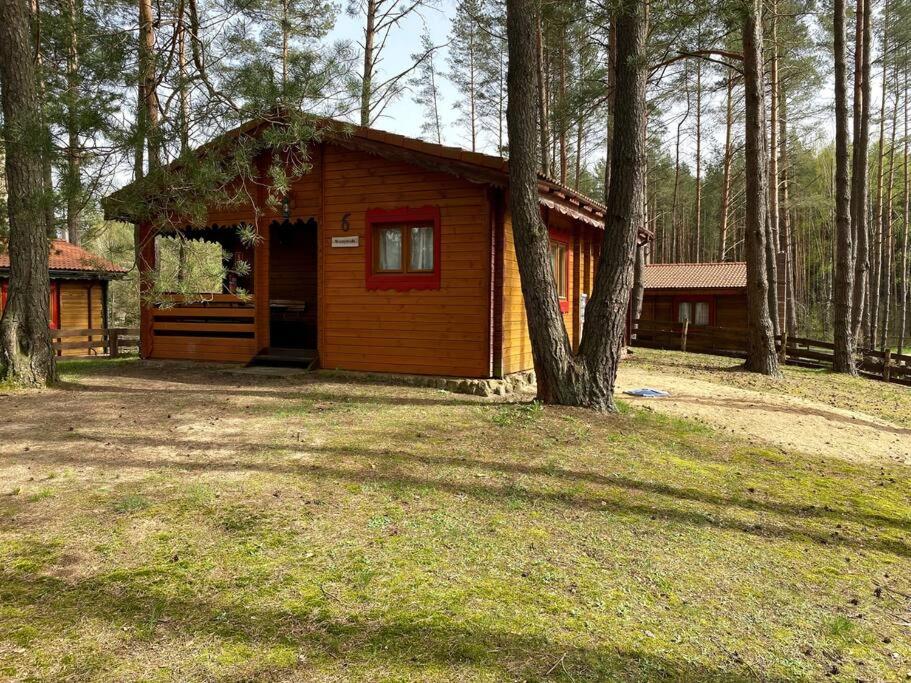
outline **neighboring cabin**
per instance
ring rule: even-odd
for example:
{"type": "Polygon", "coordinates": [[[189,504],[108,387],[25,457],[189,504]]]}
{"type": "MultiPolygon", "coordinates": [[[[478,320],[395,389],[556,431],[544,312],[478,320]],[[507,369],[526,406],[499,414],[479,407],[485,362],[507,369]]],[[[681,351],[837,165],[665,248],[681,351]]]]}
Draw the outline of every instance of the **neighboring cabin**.
{"type": "MultiPolygon", "coordinates": [[[[55,329],[96,329],[108,327],[108,283],[123,276],[127,270],[63,240],[52,240],[50,244],[49,261],[50,291],[50,328],[55,329]]],[[[0,252],[0,313],[6,307],[10,265],[8,253],[0,252]]],[[[70,355],[85,355],[85,350],[68,349],[57,354],[70,355]]]]}
{"type": "MultiPolygon", "coordinates": [[[[494,379],[533,367],[508,205],[508,161],[366,128],[341,129],[333,123],[310,151],[312,170],[296,181],[278,209],[266,204],[266,177],[247,189],[252,202],[227,208],[211,207],[206,223],[179,228],[190,236],[214,241],[249,261],[252,269],[242,286],[251,296],[235,296],[235,282],[225,282],[220,292],[185,299],[175,295],[167,306],[142,305],[142,357],[245,362],[316,358],[324,368],[494,379]],[[253,224],[262,240],[247,248],[236,238],[238,224],[253,224]]],[[[573,345],[580,341],[585,299],[591,291],[603,233],[605,206],[547,178],[539,177],[540,210],[548,227],[560,306],[573,345]]],[[[148,222],[139,225],[141,275],[146,276],[155,269],[155,240],[161,236],[148,222]]],[[[240,135],[257,135],[262,126],[253,122],[221,139],[219,145],[240,135]]],[[[117,206],[117,194],[106,204],[108,217],[134,221],[117,206]]]]}
{"type": "Polygon", "coordinates": [[[711,326],[746,329],[747,325],[747,293],[746,264],[742,262],[710,262],[702,263],[649,264],[645,269],[643,305],[640,320],[681,324],[688,319],[691,326],[711,326]]]}

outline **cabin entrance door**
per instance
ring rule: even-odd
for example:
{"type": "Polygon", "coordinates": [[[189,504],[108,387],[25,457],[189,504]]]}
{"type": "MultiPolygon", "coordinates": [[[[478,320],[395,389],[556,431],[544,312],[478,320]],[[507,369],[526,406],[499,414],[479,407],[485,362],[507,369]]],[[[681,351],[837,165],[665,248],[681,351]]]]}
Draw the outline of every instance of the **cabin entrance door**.
{"type": "Polygon", "coordinates": [[[302,349],[315,350],[317,346],[318,302],[318,245],[316,221],[312,217],[309,221],[275,222],[270,227],[269,272],[270,326],[270,348],[275,349],[302,349]]]}

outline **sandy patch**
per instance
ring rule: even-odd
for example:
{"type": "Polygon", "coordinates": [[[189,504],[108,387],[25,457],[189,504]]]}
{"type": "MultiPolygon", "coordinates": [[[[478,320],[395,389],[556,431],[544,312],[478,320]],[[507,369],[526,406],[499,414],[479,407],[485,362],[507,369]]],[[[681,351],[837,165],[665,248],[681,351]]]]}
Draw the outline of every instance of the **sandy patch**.
{"type": "Polygon", "coordinates": [[[672,397],[659,399],[643,399],[623,395],[623,400],[674,416],[694,419],[721,431],[776,445],[784,449],[817,454],[858,462],[894,462],[911,465],[911,430],[864,413],[842,409],[811,400],[768,392],[760,392],[621,364],[617,383],[618,392],[638,387],[652,387],[669,391],[672,397]]]}

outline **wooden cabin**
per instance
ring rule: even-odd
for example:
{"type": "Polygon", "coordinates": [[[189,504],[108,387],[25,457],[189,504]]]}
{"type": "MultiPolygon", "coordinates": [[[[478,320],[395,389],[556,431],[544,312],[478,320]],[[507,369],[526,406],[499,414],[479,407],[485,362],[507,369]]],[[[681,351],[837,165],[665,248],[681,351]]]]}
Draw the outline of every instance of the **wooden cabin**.
{"type": "Polygon", "coordinates": [[[711,326],[746,329],[747,325],[747,293],[746,262],[708,262],[704,263],[652,264],[645,267],[643,303],[640,320],[681,324],[687,319],[690,326],[711,326]]]}
{"type": "MultiPolygon", "coordinates": [[[[227,281],[218,292],[172,298],[165,306],[145,305],[142,310],[142,357],[246,363],[317,359],[323,368],[473,378],[496,378],[533,368],[508,203],[508,165],[504,159],[425,142],[377,130],[331,124],[310,148],[311,171],[298,179],[277,207],[268,206],[265,176],[249,186],[248,204],[210,208],[206,224],[175,228],[220,243],[229,252],[246,250],[252,269],[243,285],[249,296],[238,296],[227,281]],[[252,225],[260,239],[252,248],[239,244],[232,226],[252,225]]],[[[604,232],[604,205],[542,176],[538,185],[541,213],[550,231],[552,259],[563,315],[571,341],[577,345],[604,232]]],[[[141,274],[155,269],[155,241],[165,234],[148,223],[138,224],[141,274]]],[[[108,217],[136,222],[117,208],[117,194],[106,203],[108,217]]],[[[257,135],[257,124],[250,124],[227,136],[257,135]]]]}
{"type": "MultiPolygon", "coordinates": [[[[108,285],[111,280],[121,278],[126,273],[125,269],[97,256],[78,246],[62,240],[52,240],[50,244],[49,261],[50,291],[50,328],[55,329],[106,329],[108,325],[108,285]]],[[[0,252],[0,313],[6,307],[10,266],[8,253],[0,252]]],[[[85,355],[86,350],[68,349],[58,353],[64,355],[85,355]]]]}

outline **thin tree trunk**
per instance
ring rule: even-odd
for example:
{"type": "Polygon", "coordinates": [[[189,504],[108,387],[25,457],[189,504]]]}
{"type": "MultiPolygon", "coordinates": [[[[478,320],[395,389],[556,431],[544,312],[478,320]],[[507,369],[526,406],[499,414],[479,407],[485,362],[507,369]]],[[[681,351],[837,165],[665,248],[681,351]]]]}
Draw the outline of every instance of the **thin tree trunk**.
{"type": "MultiPolygon", "coordinates": [[[[44,56],[40,45],[41,25],[41,12],[37,0],[30,0],[29,6],[35,40],[34,58],[36,65],[36,74],[40,116],[47,128],[46,105],[47,98],[46,93],[44,56]]],[[[44,189],[40,199],[43,218],[47,235],[53,237],[56,232],[56,223],[53,181],[52,159],[50,155],[42,155],[42,177],[44,189]]]]}
{"type": "Polygon", "coordinates": [[[79,24],[82,12],[81,3],[77,4],[77,0],[67,0],[68,42],[66,71],[67,97],[66,107],[67,113],[67,133],[68,139],[66,161],[66,220],[68,241],[76,245],[80,244],[81,180],[79,128],[79,46],[78,42],[79,24]]]}
{"type": "Polygon", "coordinates": [[[42,155],[37,150],[47,133],[39,96],[39,80],[34,59],[29,3],[25,0],[4,0],[0,5],[0,87],[5,128],[5,170],[9,227],[8,251],[10,259],[10,273],[7,302],[0,323],[0,379],[27,386],[39,386],[55,381],[56,371],[49,330],[50,288],[48,267],[49,255],[48,232],[43,207],[43,197],[46,191],[42,155]]]}
{"type": "MultiPolygon", "coordinates": [[[[540,138],[540,169],[544,175],[549,176],[551,171],[549,150],[550,140],[548,101],[546,74],[546,67],[543,32],[541,17],[537,16],[536,30],[535,34],[536,46],[535,63],[537,67],[535,77],[537,89],[538,130],[540,138]]],[[[507,109],[507,120],[509,113],[507,109]]]]}
{"type": "Polygon", "coordinates": [[[148,167],[151,172],[161,166],[160,149],[160,138],[158,129],[159,111],[156,76],[154,20],[151,0],[139,0],[139,22],[140,32],[139,55],[142,100],[143,122],[142,133],[146,142],[148,158],[148,167]]]}
{"type": "Polygon", "coordinates": [[[857,0],[856,11],[854,106],[854,145],[852,161],[852,178],[850,210],[855,259],[854,290],[852,301],[852,328],[855,344],[861,337],[864,313],[866,306],[869,264],[868,189],[869,182],[868,171],[870,100],[871,95],[870,76],[870,61],[872,34],[871,0],[857,0]]]}
{"type": "Polygon", "coordinates": [[[671,211],[673,235],[673,252],[671,258],[672,262],[687,260],[684,251],[685,239],[683,233],[683,228],[678,219],[679,190],[681,167],[681,146],[682,130],[691,110],[691,103],[688,85],[688,63],[684,64],[684,82],[686,86],[686,109],[684,115],[678,123],[676,137],[675,162],[675,172],[671,211]]]}
{"type": "MultiPolygon", "coordinates": [[[[186,33],[184,7],[184,1],[180,0],[177,6],[177,13],[175,29],[177,33],[178,72],[179,120],[180,153],[181,157],[189,151],[189,102],[186,45],[186,33]]],[[[177,282],[180,287],[186,283],[188,264],[188,257],[185,237],[178,231],[178,257],[177,282]]]]}
{"type": "Polygon", "coordinates": [[[771,34],[771,53],[769,61],[769,90],[770,94],[769,113],[769,145],[768,149],[769,181],[767,258],[769,293],[769,308],[775,335],[781,334],[782,322],[779,318],[779,278],[784,275],[778,273],[778,253],[780,249],[778,234],[779,208],[778,203],[778,189],[779,185],[778,162],[778,46],[777,20],[778,4],[777,0],[771,0],[769,15],[771,34]]]}
{"type": "Polygon", "coordinates": [[[772,376],[780,375],[773,328],[769,308],[769,283],[767,277],[766,250],[768,222],[767,209],[769,195],[765,141],[764,88],[762,46],[761,0],[753,0],[744,11],[743,26],[743,47],[746,114],[745,149],[746,199],[746,245],[748,309],[748,355],[745,366],[748,370],[772,376]]]}
{"type": "Polygon", "coordinates": [[[371,119],[372,81],[374,61],[375,24],[377,9],[376,5],[377,0],[367,0],[365,29],[364,36],[364,53],[360,100],[360,125],[366,127],[370,125],[371,119]]]}
{"type": "Polygon", "coordinates": [[[787,105],[787,98],[782,95],[779,100],[780,157],[779,162],[780,189],[779,198],[779,235],[781,251],[785,258],[785,272],[781,275],[785,279],[786,311],[786,328],[790,337],[796,337],[798,333],[798,325],[796,303],[794,292],[794,264],[791,257],[791,213],[789,191],[790,193],[790,172],[788,148],[787,105]]]}
{"type": "Polygon", "coordinates": [[[877,152],[877,192],[873,213],[872,239],[873,249],[871,266],[869,270],[868,297],[869,304],[866,311],[865,327],[867,335],[867,346],[872,349],[876,347],[880,294],[883,215],[885,198],[885,149],[886,139],[885,135],[887,80],[887,56],[889,45],[888,18],[890,2],[886,2],[883,30],[883,65],[881,95],[879,141],[877,152]]]}
{"type": "Polygon", "coordinates": [[[702,64],[701,60],[697,60],[696,67],[696,139],[695,162],[696,171],[695,186],[695,231],[693,247],[694,261],[701,262],[702,222],[702,64]]]}
{"type": "Polygon", "coordinates": [[[854,268],[852,261],[853,250],[850,209],[848,130],[845,17],[845,0],[834,0],[835,125],[835,171],[836,243],[834,299],[834,370],[841,373],[856,374],[854,358],[854,337],[851,322],[854,268]]]}
{"type": "Polygon", "coordinates": [[[289,18],[289,4],[288,0],[282,0],[282,20],[281,24],[282,36],[282,62],[281,66],[282,70],[281,74],[282,90],[282,99],[284,99],[286,94],[288,82],[289,56],[290,23],[289,18]]]}
{"type": "Polygon", "coordinates": [[[733,103],[733,74],[728,74],[727,83],[725,144],[724,149],[722,191],[720,215],[720,227],[718,261],[725,261],[727,249],[727,239],[730,209],[731,174],[732,158],[733,103]]]}
{"type": "Polygon", "coordinates": [[[883,201],[882,218],[880,231],[881,237],[881,253],[879,283],[880,321],[880,349],[885,351],[887,347],[890,318],[892,283],[893,220],[893,196],[895,173],[895,148],[899,94],[898,89],[898,65],[897,60],[893,68],[893,82],[895,90],[889,146],[889,163],[888,178],[883,201]]]}
{"type": "Polygon", "coordinates": [[[909,218],[911,218],[911,185],[911,165],[909,165],[909,101],[909,81],[908,72],[906,68],[904,76],[904,127],[903,174],[904,180],[903,205],[903,224],[901,258],[901,265],[899,315],[898,344],[899,354],[904,352],[907,317],[908,289],[908,258],[909,218]]]}
{"type": "Polygon", "coordinates": [[[613,146],[612,136],[614,128],[613,123],[616,98],[616,51],[617,47],[616,26],[616,18],[612,16],[609,25],[607,53],[607,107],[604,188],[604,203],[607,203],[610,189],[613,146]]]}
{"type": "Polygon", "coordinates": [[[558,74],[559,84],[559,147],[560,169],[560,181],[562,185],[567,185],[568,167],[568,153],[566,116],[567,112],[566,91],[566,65],[565,24],[561,24],[561,39],[559,53],[559,70],[558,74]]]}

